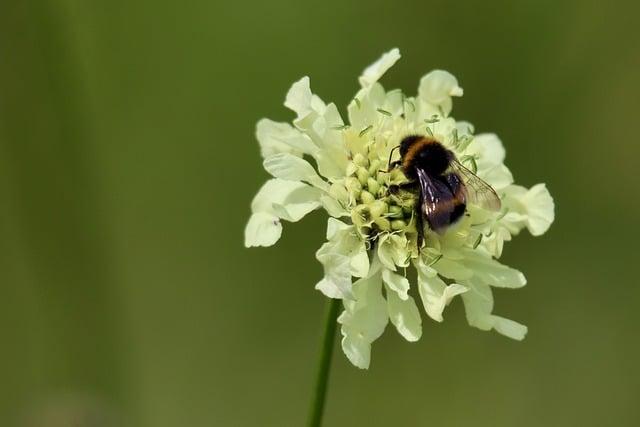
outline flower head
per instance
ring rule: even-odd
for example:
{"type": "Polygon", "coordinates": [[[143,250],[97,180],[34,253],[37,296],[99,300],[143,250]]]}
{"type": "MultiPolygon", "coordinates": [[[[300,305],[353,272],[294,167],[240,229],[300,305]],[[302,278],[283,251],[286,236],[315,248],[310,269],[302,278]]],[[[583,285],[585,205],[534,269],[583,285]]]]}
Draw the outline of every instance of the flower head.
{"type": "Polygon", "coordinates": [[[285,106],[297,113],[292,125],[264,119],[257,123],[257,135],[266,171],[273,176],[258,192],[251,205],[252,214],[245,230],[245,246],[272,246],[282,234],[282,221],[296,222],[313,210],[324,209],[329,216],[325,241],[315,255],[324,268],[324,276],[315,287],[328,297],[343,299],[344,310],[338,319],[341,325],[343,351],[354,365],[363,368],[369,367],[371,343],[380,336],[390,321],[406,340],[415,341],[421,337],[422,323],[420,312],[410,292],[411,284],[406,276],[406,268],[417,269],[417,294],[426,314],[435,321],[442,322],[444,308],[458,295],[462,298],[469,324],[483,330],[494,330],[513,339],[522,340],[528,330],[524,325],[494,314],[491,287],[518,288],[527,284],[523,273],[498,262],[505,242],[525,228],[535,236],[543,234],[554,220],[554,202],[543,183],[528,189],[513,184],[513,175],[504,164],[505,149],[495,134],[474,134],[474,126],[450,117],[453,97],[462,97],[463,91],[455,77],[445,71],[435,70],[421,78],[416,97],[407,97],[399,90],[386,91],[378,80],[400,57],[398,49],[393,49],[364,70],[359,79],[361,88],[347,107],[348,121],[344,120],[334,104],[327,104],[311,91],[308,76],[293,84],[286,97],[285,106]],[[400,168],[386,170],[392,150],[406,135],[430,135],[453,152],[459,161],[493,187],[502,200],[501,212],[491,212],[470,204],[460,221],[441,234],[425,229],[425,242],[418,248],[416,194],[409,192],[390,191],[390,187],[408,182],[400,168]]]}

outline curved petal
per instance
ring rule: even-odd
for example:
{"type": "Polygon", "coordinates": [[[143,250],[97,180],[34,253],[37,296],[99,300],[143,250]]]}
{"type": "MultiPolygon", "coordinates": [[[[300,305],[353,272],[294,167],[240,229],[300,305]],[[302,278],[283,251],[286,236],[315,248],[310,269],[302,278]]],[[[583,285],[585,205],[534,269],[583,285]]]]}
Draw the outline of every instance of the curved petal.
{"type": "Polygon", "coordinates": [[[310,81],[308,76],[305,76],[293,84],[287,93],[284,105],[288,108],[296,113],[300,118],[312,111],[312,104],[313,96],[310,87],[310,81]]]}
{"type": "Polygon", "coordinates": [[[448,72],[443,70],[435,70],[422,77],[419,85],[418,92],[420,98],[430,104],[436,106],[441,107],[446,116],[450,113],[452,106],[451,96],[463,96],[463,89],[459,86],[456,78],[448,72]]]}
{"type": "Polygon", "coordinates": [[[368,369],[370,363],[371,347],[371,343],[361,337],[352,335],[346,335],[342,337],[341,345],[344,353],[353,365],[361,369],[368,369]]]}
{"type": "Polygon", "coordinates": [[[261,119],[256,126],[256,136],[259,143],[262,157],[266,158],[277,153],[286,152],[299,156],[302,154],[311,154],[315,151],[315,147],[310,139],[305,135],[287,123],[276,122],[269,119],[261,119]]]}
{"type": "Polygon", "coordinates": [[[495,315],[491,315],[494,323],[493,328],[499,333],[512,339],[520,341],[524,339],[529,329],[526,326],[512,320],[495,315]]]}
{"type": "Polygon", "coordinates": [[[265,212],[257,212],[251,216],[245,228],[245,247],[264,246],[271,246],[277,242],[281,236],[282,232],[282,226],[278,217],[265,212]]]}
{"type": "Polygon", "coordinates": [[[345,255],[327,252],[327,248],[330,243],[325,243],[317,252],[316,257],[324,267],[324,277],[316,284],[315,289],[319,290],[328,297],[341,299],[346,298],[353,298],[351,289],[352,287],[350,265],[350,259],[345,255]]]}
{"type": "Polygon", "coordinates": [[[442,280],[439,276],[430,276],[419,271],[418,274],[418,290],[426,312],[432,319],[442,323],[443,319],[442,314],[445,308],[455,296],[465,293],[468,289],[464,286],[455,283],[448,286],[442,280]]]}
{"type": "Polygon", "coordinates": [[[382,264],[389,269],[395,271],[397,266],[404,267],[408,266],[410,257],[410,253],[406,236],[396,235],[390,235],[386,234],[379,238],[377,254],[382,264]]]}
{"type": "Polygon", "coordinates": [[[501,141],[496,134],[490,133],[481,134],[475,135],[473,139],[467,148],[466,154],[477,156],[477,160],[478,170],[487,169],[501,164],[504,162],[506,153],[505,149],[501,141]]]}
{"type": "Polygon", "coordinates": [[[282,219],[292,222],[296,222],[312,211],[320,207],[321,205],[320,198],[322,193],[319,189],[305,185],[303,187],[296,189],[288,194],[281,202],[273,204],[274,212],[282,219]]]}
{"type": "Polygon", "coordinates": [[[300,182],[283,180],[275,178],[265,182],[252,201],[251,206],[252,215],[245,228],[245,247],[260,246],[270,246],[278,241],[282,233],[282,226],[280,219],[291,221],[298,221],[308,213],[319,207],[321,191],[300,182]]]}
{"type": "Polygon", "coordinates": [[[384,282],[392,291],[396,293],[398,297],[402,300],[406,300],[409,298],[408,291],[410,287],[409,282],[407,278],[401,275],[397,274],[386,268],[384,268],[382,272],[382,277],[384,282]]]}
{"type": "Polygon", "coordinates": [[[504,164],[500,164],[487,169],[483,169],[478,171],[478,176],[492,186],[494,190],[498,191],[510,185],[514,182],[513,176],[508,168],[504,164]]]}
{"type": "Polygon", "coordinates": [[[419,340],[422,334],[421,319],[419,311],[413,298],[409,297],[403,301],[393,290],[387,293],[387,304],[389,319],[399,332],[407,341],[414,342],[419,340]]]}
{"type": "Polygon", "coordinates": [[[363,88],[370,86],[379,80],[385,72],[393,66],[401,56],[398,48],[393,48],[392,50],[384,54],[374,63],[367,67],[359,78],[359,82],[363,88]]]}
{"type": "Polygon", "coordinates": [[[544,234],[549,228],[555,217],[555,206],[554,201],[546,187],[545,184],[537,184],[530,189],[523,198],[522,202],[526,208],[528,218],[527,221],[527,228],[533,236],[538,236],[544,234]]]}
{"type": "Polygon", "coordinates": [[[263,163],[265,170],[273,176],[284,180],[297,181],[304,181],[325,191],[329,191],[329,184],[320,177],[309,163],[305,160],[288,153],[279,153],[266,158],[263,163]]]}
{"type": "Polygon", "coordinates": [[[473,271],[465,266],[460,260],[455,260],[451,258],[446,254],[434,264],[433,267],[440,275],[449,279],[458,280],[458,281],[466,279],[473,275],[473,271]]]}
{"type": "Polygon", "coordinates": [[[380,275],[376,274],[370,277],[361,279],[354,283],[353,288],[354,300],[343,300],[345,311],[339,316],[338,321],[342,326],[341,331],[343,336],[342,347],[349,360],[356,366],[367,369],[370,361],[370,344],[382,334],[388,322],[386,302],[382,295],[382,284],[380,275]]]}
{"type": "Polygon", "coordinates": [[[261,212],[265,212],[276,215],[281,218],[290,221],[297,221],[305,215],[320,206],[320,199],[322,192],[318,189],[297,181],[291,181],[275,178],[265,182],[252,201],[251,206],[252,213],[261,212]]]}
{"type": "Polygon", "coordinates": [[[370,264],[368,253],[365,246],[364,242],[359,243],[355,249],[351,251],[350,256],[350,260],[351,274],[356,277],[366,277],[369,272],[370,264]]]}
{"type": "Polygon", "coordinates": [[[491,286],[507,288],[519,288],[526,285],[526,279],[522,272],[507,266],[493,259],[490,254],[477,250],[465,250],[465,264],[473,273],[473,277],[491,286]]]}
{"type": "Polygon", "coordinates": [[[521,221],[515,224],[515,227],[525,225],[533,236],[538,236],[546,232],[555,218],[555,206],[554,201],[546,187],[546,185],[541,183],[534,186],[528,190],[526,188],[516,185],[511,185],[505,189],[505,204],[509,208],[516,214],[520,214],[521,221]]]}
{"type": "Polygon", "coordinates": [[[469,325],[487,331],[493,329],[503,335],[516,340],[522,340],[525,336],[527,332],[527,327],[512,320],[508,319],[492,314],[493,306],[493,299],[491,290],[489,286],[476,280],[471,280],[466,283],[469,287],[470,291],[462,295],[463,303],[464,301],[466,315],[469,325]]]}

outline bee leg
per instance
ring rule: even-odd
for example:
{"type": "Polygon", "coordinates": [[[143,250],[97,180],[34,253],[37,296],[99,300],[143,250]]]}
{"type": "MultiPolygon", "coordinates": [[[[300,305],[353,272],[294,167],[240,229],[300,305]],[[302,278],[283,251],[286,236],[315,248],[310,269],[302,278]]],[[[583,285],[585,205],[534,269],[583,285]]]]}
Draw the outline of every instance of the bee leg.
{"type": "Polygon", "coordinates": [[[387,170],[380,170],[378,171],[384,173],[388,173],[390,172],[401,165],[402,162],[399,159],[398,161],[390,162],[388,165],[388,166],[387,170]]]}
{"type": "Polygon", "coordinates": [[[390,185],[388,188],[388,193],[391,194],[397,194],[399,191],[404,190],[415,190],[417,186],[417,182],[406,182],[406,183],[390,185]]]}
{"type": "Polygon", "coordinates": [[[424,224],[423,217],[421,209],[422,203],[422,197],[419,197],[419,202],[416,207],[415,212],[416,219],[417,241],[417,247],[419,253],[424,241],[424,224]]]}

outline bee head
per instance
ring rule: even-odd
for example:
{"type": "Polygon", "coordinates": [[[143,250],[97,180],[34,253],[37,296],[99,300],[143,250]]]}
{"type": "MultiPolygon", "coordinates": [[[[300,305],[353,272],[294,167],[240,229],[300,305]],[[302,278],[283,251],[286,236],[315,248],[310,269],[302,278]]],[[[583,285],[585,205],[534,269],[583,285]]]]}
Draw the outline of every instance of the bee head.
{"type": "Polygon", "coordinates": [[[453,154],[440,143],[432,138],[416,135],[404,137],[400,144],[400,153],[403,160],[405,171],[410,177],[414,174],[413,167],[420,167],[428,173],[435,176],[440,175],[446,171],[450,164],[453,154]]]}
{"type": "Polygon", "coordinates": [[[410,147],[414,145],[414,144],[425,137],[418,135],[411,135],[402,139],[399,146],[400,148],[400,152],[401,158],[404,158],[407,153],[408,152],[410,147]]]}
{"type": "Polygon", "coordinates": [[[446,149],[443,145],[435,141],[434,143],[428,144],[422,147],[416,154],[416,165],[420,165],[425,171],[432,175],[441,175],[446,171],[450,164],[452,155],[450,151],[446,149]]]}

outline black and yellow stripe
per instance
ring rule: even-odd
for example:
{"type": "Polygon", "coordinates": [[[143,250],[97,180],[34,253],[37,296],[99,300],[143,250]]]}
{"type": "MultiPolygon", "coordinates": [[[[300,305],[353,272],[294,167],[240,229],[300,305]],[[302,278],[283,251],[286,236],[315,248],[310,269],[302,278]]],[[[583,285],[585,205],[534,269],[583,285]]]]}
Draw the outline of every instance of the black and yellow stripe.
{"type": "Polygon", "coordinates": [[[414,166],[414,162],[418,154],[426,147],[432,144],[438,143],[434,138],[424,137],[409,138],[405,139],[407,145],[402,156],[402,167],[404,171],[410,171],[414,166]]]}

